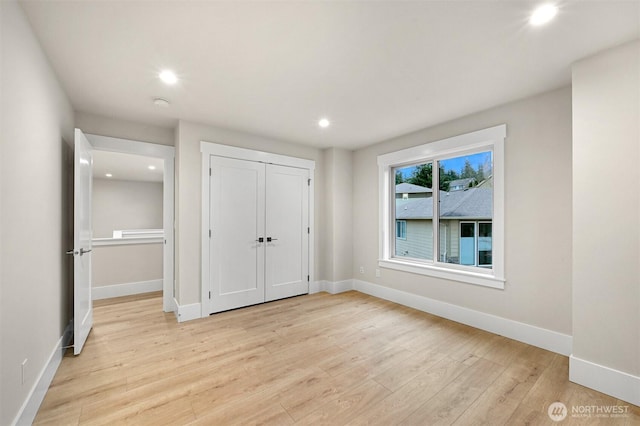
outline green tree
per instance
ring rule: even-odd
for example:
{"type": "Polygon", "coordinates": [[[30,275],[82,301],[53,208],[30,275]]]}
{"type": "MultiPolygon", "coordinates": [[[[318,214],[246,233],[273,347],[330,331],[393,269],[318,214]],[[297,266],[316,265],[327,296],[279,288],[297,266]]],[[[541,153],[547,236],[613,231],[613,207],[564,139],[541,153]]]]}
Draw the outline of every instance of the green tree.
{"type": "Polygon", "coordinates": [[[396,185],[400,184],[404,182],[404,178],[402,174],[399,170],[396,170],[395,175],[395,183],[396,185]]]}
{"type": "Polygon", "coordinates": [[[482,182],[485,178],[484,172],[484,168],[482,164],[480,164],[476,173],[476,178],[477,182],[482,182]]]}
{"type": "Polygon", "coordinates": [[[443,191],[449,191],[449,182],[460,178],[459,174],[453,170],[449,170],[445,172],[444,168],[440,165],[440,183],[439,188],[443,191]]]}
{"type": "Polygon", "coordinates": [[[465,179],[466,178],[476,178],[476,171],[473,167],[468,159],[466,159],[465,162],[463,169],[461,172],[461,178],[465,179]]]}
{"type": "Polygon", "coordinates": [[[421,186],[423,187],[432,188],[432,163],[425,163],[427,164],[422,164],[416,167],[413,172],[411,177],[407,179],[407,182],[412,184],[421,186]]]}

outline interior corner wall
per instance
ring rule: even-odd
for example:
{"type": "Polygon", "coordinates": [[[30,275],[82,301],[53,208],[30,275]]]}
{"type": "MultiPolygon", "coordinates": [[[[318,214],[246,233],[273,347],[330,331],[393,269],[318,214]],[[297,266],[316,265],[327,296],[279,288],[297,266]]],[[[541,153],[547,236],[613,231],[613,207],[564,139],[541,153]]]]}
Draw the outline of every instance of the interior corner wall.
{"type": "Polygon", "coordinates": [[[353,278],[353,185],[352,151],[338,148],[330,148],[323,151],[325,170],[324,182],[325,188],[325,196],[323,200],[326,238],[323,270],[325,279],[332,282],[342,281],[353,278]]]}
{"type": "Polygon", "coordinates": [[[55,350],[70,318],[69,296],[70,290],[69,257],[63,253],[73,244],[69,234],[69,189],[68,161],[72,154],[74,116],[72,107],[38,42],[20,6],[15,1],[1,1],[1,50],[0,114],[2,137],[0,160],[0,197],[2,201],[0,251],[1,272],[0,329],[0,424],[7,425],[14,422],[55,350]],[[26,359],[24,384],[21,377],[21,364],[26,359]]]}
{"type": "Polygon", "coordinates": [[[315,180],[314,186],[315,190],[314,233],[316,237],[314,249],[315,279],[322,279],[322,273],[319,269],[323,247],[322,233],[323,215],[322,207],[323,193],[323,157],[320,149],[274,140],[259,136],[188,122],[181,120],[178,125],[176,145],[176,251],[177,299],[180,305],[188,305],[201,302],[201,218],[202,206],[201,201],[202,171],[200,145],[201,141],[216,143],[312,160],[316,161],[315,180]]]}
{"type": "Polygon", "coordinates": [[[75,125],[85,133],[152,143],[173,146],[174,144],[174,132],[173,128],[138,123],[125,120],[112,118],[80,111],[75,112],[75,125]]]}
{"type": "MultiPolygon", "coordinates": [[[[180,188],[179,184],[180,180],[179,176],[180,172],[180,157],[179,142],[181,122],[179,121],[173,132],[173,146],[175,147],[174,170],[174,222],[175,226],[174,233],[174,270],[173,293],[173,297],[176,304],[180,299],[180,289],[178,285],[178,279],[180,275],[180,251],[179,247],[180,241],[179,234],[177,231],[177,225],[180,219],[179,212],[180,188]]],[[[176,305],[173,309],[177,309],[176,305]]]]}
{"type": "Polygon", "coordinates": [[[365,281],[567,335],[571,334],[571,106],[571,89],[567,87],[480,112],[356,151],[353,159],[354,189],[354,243],[353,276],[365,281]],[[501,290],[382,268],[380,277],[374,276],[378,258],[379,217],[377,156],[383,154],[498,125],[504,123],[508,126],[505,145],[505,289],[501,290]],[[359,265],[364,266],[365,274],[359,274],[359,265]]]}
{"type": "Polygon", "coordinates": [[[636,377],[636,405],[640,399],[640,191],[640,41],[636,41],[580,61],[573,66],[573,268],[573,357],[610,369],[616,370],[636,377]]]}

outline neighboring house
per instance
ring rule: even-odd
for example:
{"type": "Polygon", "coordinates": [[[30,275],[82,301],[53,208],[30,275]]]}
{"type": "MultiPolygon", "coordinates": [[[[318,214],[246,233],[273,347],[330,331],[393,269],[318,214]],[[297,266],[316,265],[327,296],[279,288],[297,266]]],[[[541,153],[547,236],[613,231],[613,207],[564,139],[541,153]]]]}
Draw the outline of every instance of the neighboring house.
{"type": "MultiPolygon", "coordinates": [[[[491,266],[492,209],[493,197],[492,185],[487,184],[473,188],[451,192],[439,191],[440,213],[440,233],[439,237],[440,261],[464,265],[491,266]]],[[[400,198],[397,194],[405,188],[399,188],[401,184],[396,186],[396,240],[395,252],[397,256],[424,259],[433,259],[433,200],[431,196],[419,198],[400,198]]]]}
{"type": "Polygon", "coordinates": [[[432,189],[421,186],[408,183],[407,182],[396,185],[396,199],[426,198],[432,196],[432,189]]]}
{"type": "Polygon", "coordinates": [[[454,180],[449,182],[449,192],[464,190],[469,188],[475,186],[476,182],[476,178],[463,178],[465,179],[460,179],[454,180]]]}

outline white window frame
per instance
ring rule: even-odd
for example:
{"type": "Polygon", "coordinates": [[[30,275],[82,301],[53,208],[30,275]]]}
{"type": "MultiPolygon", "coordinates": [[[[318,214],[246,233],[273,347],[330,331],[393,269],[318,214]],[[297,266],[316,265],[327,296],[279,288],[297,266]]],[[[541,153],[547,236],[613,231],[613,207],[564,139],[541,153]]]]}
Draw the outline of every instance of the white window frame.
{"type": "MultiPolygon", "coordinates": [[[[385,154],[378,156],[379,178],[379,266],[385,268],[495,288],[504,289],[505,282],[504,269],[504,143],[506,136],[506,124],[497,126],[385,154]],[[492,241],[492,268],[471,267],[443,263],[436,260],[426,262],[394,257],[395,243],[395,183],[394,168],[420,163],[449,158],[470,153],[479,152],[483,150],[491,150],[493,154],[493,196],[492,241]]],[[[434,258],[439,244],[437,220],[434,213],[433,226],[434,258]]],[[[439,194],[437,187],[433,194],[436,203],[439,194]]],[[[437,167],[434,166],[434,181],[437,181],[437,167]]]]}

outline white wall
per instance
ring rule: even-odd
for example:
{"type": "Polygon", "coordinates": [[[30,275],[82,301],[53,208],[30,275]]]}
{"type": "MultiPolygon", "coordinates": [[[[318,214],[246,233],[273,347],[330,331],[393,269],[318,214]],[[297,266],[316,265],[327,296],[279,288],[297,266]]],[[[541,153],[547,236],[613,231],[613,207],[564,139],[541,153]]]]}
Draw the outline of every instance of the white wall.
{"type": "Polygon", "coordinates": [[[640,141],[640,41],[618,47],[576,63],[573,68],[573,117],[574,139],[573,164],[573,357],[635,376],[636,396],[635,404],[640,404],[640,141]]]}
{"type": "Polygon", "coordinates": [[[0,303],[0,358],[0,424],[8,425],[14,420],[53,352],[70,318],[70,307],[68,302],[70,277],[68,266],[71,259],[64,256],[64,250],[71,248],[72,241],[68,238],[69,226],[67,163],[71,150],[69,145],[73,140],[73,110],[19,6],[13,1],[0,1],[2,38],[1,53],[1,121],[2,139],[0,160],[1,168],[1,223],[0,256],[2,267],[0,281],[2,295],[0,303]],[[27,358],[25,382],[21,382],[21,363],[27,358]]]}
{"type": "Polygon", "coordinates": [[[93,183],[92,205],[93,225],[93,238],[111,238],[113,230],[124,229],[163,229],[162,215],[163,203],[163,184],[159,182],[137,182],[121,180],[99,179],[94,178],[93,183]]]}
{"type": "MultiPolygon", "coordinates": [[[[111,238],[113,230],[126,229],[163,229],[163,184],[158,182],[143,182],[94,178],[92,200],[93,238],[111,238]]],[[[161,280],[163,276],[163,243],[150,244],[106,246],[94,246],[92,261],[92,286],[97,287],[161,280]]]]}
{"type": "Polygon", "coordinates": [[[132,284],[151,281],[162,280],[163,276],[163,244],[159,243],[149,244],[110,246],[94,246],[92,260],[92,286],[101,288],[109,286],[125,284],[132,284]]]}
{"type": "Polygon", "coordinates": [[[316,160],[315,183],[315,261],[316,269],[314,273],[317,280],[322,278],[318,268],[322,261],[319,254],[323,248],[322,226],[323,174],[322,154],[320,149],[273,140],[258,136],[187,122],[181,120],[178,125],[176,145],[176,218],[177,223],[176,242],[176,255],[177,299],[181,305],[200,303],[201,273],[200,233],[201,223],[201,164],[200,141],[206,141],[313,160],[316,160]]]}
{"type": "Polygon", "coordinates": [[[354,153],[353,250],[353,276],[362,280],[566,334],[571,333],[571,89],[565,88],[478,113],[359,150],[354,153]],[[378,178],[377,155],[497,125],[507,123],[507,138],[505,144],[505,275],[507,280],[504,291],[382,268],[380,279],[374,275],[378,257],[378,178]],[[359,265],[365,266],[365,274],[359,274],[359,265]]]}
{"type": "Polygon", "coordinates": [[[133,140],[173,146],[174,142],[174,129],[122,120],[79,111],[75,115],[75,125],[85,133],[133,140]]]}
{"type": "Polygon", "coordinates": [[[353,252],[352,213],[353,194],[352,151],[338,148],[331,148],[323,151],[324,165],[325,172],[324,177],[325,197],[321,203],[324,207],[325,226],[323,233],[326,239],[324,248],[325,250],[324,263],[322,267],[324,279],[330,281],[340,281],[353,278],[352,273],[353,269],[352,256],[353,252]]]}

